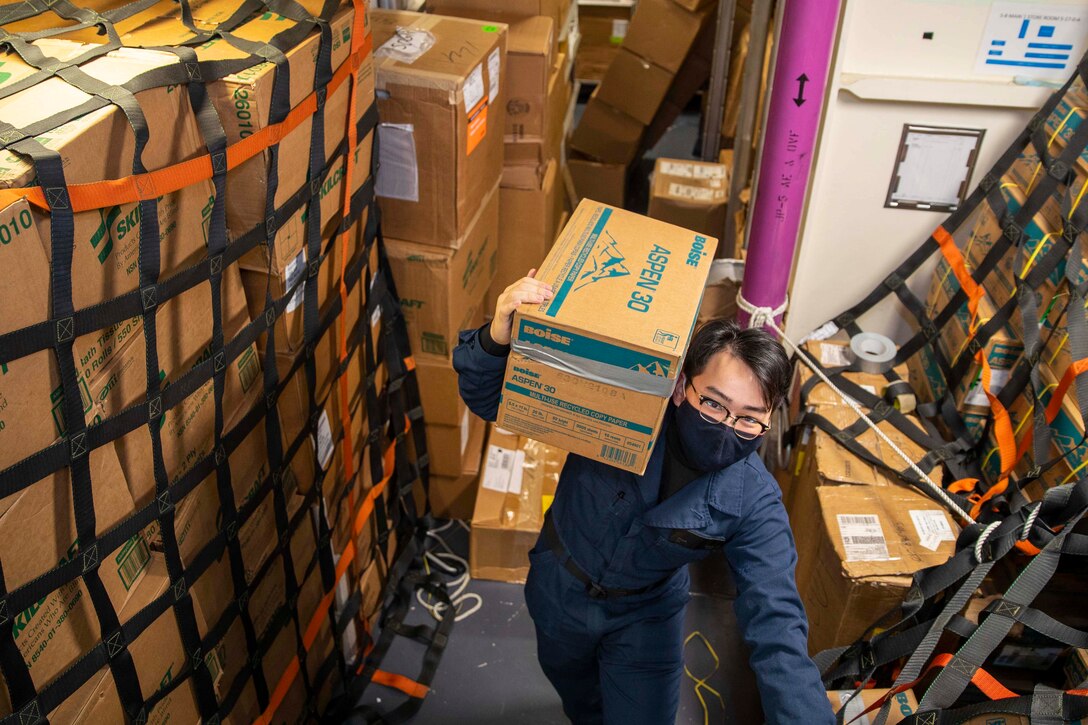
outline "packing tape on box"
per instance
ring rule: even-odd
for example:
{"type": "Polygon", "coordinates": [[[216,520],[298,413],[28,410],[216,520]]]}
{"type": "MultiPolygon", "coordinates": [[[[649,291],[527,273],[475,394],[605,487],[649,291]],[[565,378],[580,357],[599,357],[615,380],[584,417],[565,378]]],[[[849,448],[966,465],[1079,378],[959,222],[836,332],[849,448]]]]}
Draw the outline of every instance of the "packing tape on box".
{"type": "Polygon", "coordinates": [[[876,333],[863,332],[852,337],[850,341],[850,352],[858,369],[865,373],[878,374],[886,372],[892,368],[897,351],[895,343],[887,337],[876,333]]]}
{"type": "Polygon", "coordinates": [[[567,373],[608,385],[613,385],[637,392],[663,397],[670,397],[676,386],[676,379],[624,368],[544,347],[515,338],[511,342],[512,350],[528,358],[567,373]]]}

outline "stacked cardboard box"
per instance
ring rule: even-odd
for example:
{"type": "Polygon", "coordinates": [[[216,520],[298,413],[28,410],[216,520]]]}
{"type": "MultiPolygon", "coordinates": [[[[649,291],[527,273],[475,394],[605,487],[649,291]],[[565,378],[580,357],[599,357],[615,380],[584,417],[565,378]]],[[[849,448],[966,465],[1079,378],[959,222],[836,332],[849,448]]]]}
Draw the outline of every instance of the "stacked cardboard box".
{"type": "Polygon", "coordinates": [[[630,0],[580,0],[577,4],[578,27],[580,35],[580,42],[574,61],[574,75],[580,82],[600,82],[623,44],[637,3],[630,0]]]}
{"type": "MultiPolygon", "coordinates": [[[[394,11],[372,11],[380,123],[380,169],[377,185],[388,256],[407,323],[412,349],[420,375],[436,514],[440,516],[466,515],[467,507],[459,498],[460,482],[478,468],[483,424],[460,403],[451,357],[460,331],[482,325],[486,298],[498,264],[501,193],[498,187],[503,173],[504,147],[517,142],[532,148],[525,156],[539,155],[550,130],[544,120],[549,79],[554,63],[557,19],[541,15],[537,2],[532,17],[509,24],[491,18],[475,19],[394,11]],[[516,97],[512,90],[514,78],[520,80],[516,97]]],[[[473,14],[478,8],[467,2],[463,7],[473,14]]]]}
{"type": "Polygon", "coordinates": [[[512,582],[524,582],[528,572],[530,550],[536,542],[543,523],[543,517],[554,497],[559,477],[567,456],[565,451],[490,425],[486,450],[472,522],[470,549],[471,577],[512,582]]]}
{"type": "Polygon", "coordinates": [[[713,7],[701,7],[694,11],[673,0],[642,0],[638,5],[620,47],[586,106],[582,116],[570,139],[570,147],[580,155],[572,160],[572,177],[578,197],[622,202],[627,168],[642,150],[656,141],[707,77],[709,70],[710,44],[709,21],[713,16],[713,7]],[[605,165],[607,170],[595,169],[593,165],[605,165]]]}
{"type": "MultiPolygon", "coordinates": [[[[873,613],[886,611],[900,603],[916,570],[944,562],[954,549],[955,523],[942,506],[877,466],[855,456],[824,430],[804,430],[803,442],[795,450],[784,498],[793,528],[799,558],[796,578],[810,623],[809,644],[811,652],[853,642],[873,620],[873,613]]],[[[843,431],[859,419],[849,406],[822,382],[810,389],[803,405],[843,431]]],[[[907,467],[900,457],[870,429],[858,436],[858,443],[894,471],[907,467]]],[[[844,343],[820,342],[807,344],[806,351],[826,366],[845,364],[844,343]]],[[[915,461],[927,452],[887,422],[879,422],[880,430],[915,461]]],[[[791,417],[796,421],[802,410],[801,389],[813,374],[799,364],[791,388],[791,417]]],[[[853,382],[880,396],[888,381],[882,374],[846,373],[853,382]]],[[[929,475],[940,484],[939,469],[929,475]]],[[[905,376],[902,366],[895,371],[905,376]]]]}
{"type": "Polygon", "coordinates": [[[542,260],[554,240],[563,206],[564,133],[574,98],[569,59],[557,39],[570,36],[567,21],[569,4],[536,3],[503,5],[475,0],[439,0],[428,3],[434,12],[508,24],[509,30],[507,52],[507,72],[502,81],[506,102],[503,166],[499,194],[499,240],[494,281],[489,290],[484,310],[490,314],[500,293],[542,260]]]}
{"type": "MultiPolygon", "coordinates": [[[[230,341],[263,309],[267,287],[274,298],[296,290],[276,328],[276,361],[264,359],[264,344],[244,347],[222,377],[223,433],[234,430],[261,396],[262,366],[276,365],[284,376],[304,348],[301,303],[308,285],[315,284],[322,313],[337,295],[341,265],[359,259],[365,218],[337,238],[345,174],[339,158],[326,172],[315,203],[285,221],[276,236],[274,256],[262,245],[222,270],[220,301],[223,337],[230,341]],[[321,274],[306,280],[305,225],[320,213],[321,274]]],[[[73,347],[82,407],[88,425],[147,404],[147,340],[155,339],[160,388],[178,385],[194,366],[207,365],[213,342],[212,287],[206,281],[156,306],[154,339],[139,316],[77,338],[73,347]]],[[[72,486],[66,467],[0,501],[0,552],[8,592],[79,555],[72,486]]],[[[141,205],[128,203],[74,214],[72,294],[75,309],[89,308],[140,288],[141,205]]],[[[325,414],[316,440],[304,441],[282,483],[294,514],[313,483],[317,462],[332,475],[325,483],[330,499],[347,477],[342,437],[352,436],[358,454],[367,429],[361,404],[364,361],[358,352],[345,364],[352,431],[342,431],[341,387],[333,384],[342,332],[335,322],[316,346],[318,384],[313,392],[325,414]]],[[[0,468],[7,467],[64,438],[63,394],[53,354],[48,351],[10,362],[0,370],[0,468]]],[[[42,688],[103,639],[85,582],[77,578],[16,616],[15,638],[37,688],[42,688]]],[[[21,199],[0,210],[5,228],[0,253],[19,274],[8,275],[3,289],[8,313],[0,317],[0,334],[48,319],[51,309],[51,218],[21,199]]],[[[225,216],[229,238],[238,240],[264,224],[269,178],[279,179],[272,202],[280,207],[307,184],[313,123],[308,117],[280,141],[275,174],[270,151],[262,151],[228,173],[225,216]]],[[[136,139],[119,105],[108,105],[44,133],[38,141],[59,154],[69,186],[132,175],[136,139]]],[[[152,501],[156,480],[151,435],[145,425],[88,454],[97,534],[104,533],[152,501]]],[[[170,582],[161,560],[162,534],[157,521],[110,552],[99,552],[99,576],[122,623],[161,596],[170,582]]],[[[205,260],[216,189],[207,179],[156,199],[160,280],[205,260]]],[[[136,93],[149,133],[140,160],[153,171],[208,152],[188,94],[166,85],[136,93]]],[[[168,481],[174,484],[213,451],[217,400],[211,380],[170,408],[160,420],[161,455],[168,481]]],[[[204,85],[231,143],[269,126],[275,65],[265,63],[204,85]]],[[[122,33],[126,44],[163,47],[193,39],[192,25],[210,27],[237,11],[237,3],[217,0],[196,6],[184,23],[178,8],[151,7],[126,20],[122,33]]],[[[147,696],[191,666],[172,611],[167,610],[128,644],[147,696]]],[[[218,483],[214,472],[174,505],[174,532],[184,566],[193,566],[222,530],[218,483]]],[[[27,125],[85,103],[93,98],[55,76],[0,99],[0,115],[27,125]]],[[[375,99],[371,59],[364,58],[357,76],[355,117],[348,118],[350,83],[343,83],[324,103],[324,163],[343,145],[348,124],[358,122],[375,99]]],[[[124,720],[111,672],[105,667],[51,713],[51,719],[70,723],[124,720]]],[[[125,47],[80,64],[83,74],[113,87],[178,62],[177,54],[125,47]]],[[[264,422],[245,437],[228,459],[236,507],[250,503],[269,475],[264,422]]],[[[189,587],[201,636],[210,633],[234,597],[229,558],[222,556],[189,587]]],[[[279,538],[268,488],[238,533],[247,582],[265,568],[279,538]]],[[[302,581],[318,546],[308,515],[292,540],[304,601],[298,614],[308,622],[324,592],[316,571],[302,581]]],[[[291,74],[290,103],[296,105],[312,92],[319,34],[315,31],[284,53],[291,74]]],[[[277,401],[286,447],[309,423],[309,387],[299,373],[277,401]]],[[[248,654],[238,622],[234,645],[220,644],[204,658],[223,697],[248,654]]],[[[148,722],[198,720],[193,689],[188,682],[157,703],[148,722]]],[[[285,601],[282,584],[265,575],[249,605],[262,634],[285,601]]],[[[38,50],[61,61],[83,56],[106,36],[78,30],[66,40],[37,40],[38,50]]],[[[351,5],[339,9],[330,21],[333,68],[343,65],[350,51],[355,17],[351,5]]],[[[287,17],[258,12],[233,31],[251,43],[268,43],[284,30],[287,17]]],[[[284,628],[263,664],[268,682],[277,682],[296,653],[295,632],[284,628]]],[[[4,150],[0,155],[0,187],[34,186],[34,166],[20,155],[4,150]]],[[[193,49],[201,61],[244,59],[250,54],[218,37],[193,49]]],[[[0,88],[39,72],[12,52],[4,52],[0,88]]],[[[368,136],[355,149],[353,191],[369,178],[371,140],[368,136]]],[[[251,684],[231,716],[246,722],[261,713],[251,684]]],[[[342,313],[350,330],[361,313],[364,281],[355,287],[342,313]]],[[[312,667],[333,643],[327,622],[313,649],[312,667]]],[[[307,708],[297,701],[279,712],[290,719],[307,708]]],[[[340,520],[334,535],[343,539],[351,522],[340,520]]],[[[367,275],[378,271],[374,248],[367,275]]],[[[4,687],[0,711],[11,712],[4,687]]]]}
{"type": "Polygon", "coordinates": [[[658,158],[655,162],[651,185],[648,216],[712,236],[721,237],[724,229],[730,178],[730,167],[717,163],[658,158]]]}
{"type": "MultiPolygon", "coordinates": [[[[873,688],[861,690],[857,697],[853,697],[853,692],[844,690],[828,691],[827,695],[836,714],[841,710],[845,710],[843,717],[843,722],[870,722],[864,713],[888,693],[886,689],[873,688]]],[[[916,712],[918,708],[918,702],[913,692],[909,689],[891,696],[892,704],[886,722],[890,725],[901,722],[916,712]]]]}

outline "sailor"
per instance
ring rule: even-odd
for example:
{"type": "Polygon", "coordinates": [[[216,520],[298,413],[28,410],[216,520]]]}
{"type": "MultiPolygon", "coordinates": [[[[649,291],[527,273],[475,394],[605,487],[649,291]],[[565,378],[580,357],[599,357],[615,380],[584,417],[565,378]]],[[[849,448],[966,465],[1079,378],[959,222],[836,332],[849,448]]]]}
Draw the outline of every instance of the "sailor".
{"type": "MultiPolygon", "coordinates": [[[[756,678],[767,723],[835,723],[817,668],[807,654],[807,620],[795,585],[796,550],[779,489],[756,452],[768,430],[771,411],[786,397],[790,376],[789,360],[780,344],[763,330],[743,329],[732,321],[716,320],[704,324],[693,337],[656,445],[642,477],[574,454],[569,455],[539,539],[531,553],[525,599],[536,628],[539,663],[562,700],[564,711],[573,723],[662,724],[675,722],[683,667],[683,617],[690,596],[687,565],[723,548],[737,586],[735,610],[756,678]]],[[[515,310],[522,303],[538,304],[552,297],[552,287],[534,278],[535,270],[505,289],[498,299],[492,323],[477,330],[462,331],[454,356],[461,395],[469,408],[485,420],[496,420],[515,310]]]]}

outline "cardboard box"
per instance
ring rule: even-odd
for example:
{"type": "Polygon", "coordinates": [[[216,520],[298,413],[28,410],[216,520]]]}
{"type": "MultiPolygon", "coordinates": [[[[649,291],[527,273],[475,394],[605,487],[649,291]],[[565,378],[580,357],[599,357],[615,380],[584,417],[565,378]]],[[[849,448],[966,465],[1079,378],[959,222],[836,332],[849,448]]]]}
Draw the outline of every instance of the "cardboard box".
{"type": "Polygon", "coordinates": [[[1076,648],[1072,649],[1067,657],[1064,669],[1066,676],[1066,683],[1067,689],[1080,689],[1088,679],[1088,650],[1076,648]]]}
{"type": "Polygon", "coordinates": [[[678,73],[703,27],[714,14],[707,10],[692,12],[680,6],[671,0],[640,0],[631,21],[623,44],[625,48],[646,60],[674,74],[678,73]]]}
{"type": "MultiPolygon", "coordinates": [[[[138,257],[140,205],[128,204],[74,214],[72,296],[75,309],[90,307],[139,287],[138,257]]],[[[52,351],[44,351],[6,364],[0,372],[0,466],[6,466],[50,445],[63,431],[63,397],[52,351]]],[[[10,332],[47,319],[51,308],[51,242],[49,217],[21,199],[0,210],[0,262],[19,273],[8,277],[1,331],[10,332]]],[[[131,175],[135,141],[128,122],[118,108],[110,106],[58,127],[39,140],[60,155],[69,185],[131,175]]],[[[162,256],[160,268],[163,277],[196,262],[206,247],[207,220],[215,190],[206,181],[163,196],[157,201],[162,256]]],[[[149,124],[149,142],[142,158],[149,169],[159,168],[205,152],[186,96],[158,88],[136,94],[149,124]]],[[[83,390],[130,343],[143,321],[138,317],[77,337],[72,347],[78,382],[83,390]]],[[[0,100],[0,114],[28,124],[88,101],[88,96],[56,77],[0,100]]],[[[176,55],[127,49],[103,56],[81,67],[88,75],[109,83],[121,84],[137,74],[177,62],[176,55]]],[[[34,168],[20,156],[4,150],[0,154],[0,187],[21,187],[36,184],[34,168]]],[[[169,339],[193,320],[182,320],[179,307],[164,305],[156,313],[158,337],[169,339]]],[[[62,59],[86,51],[86,47],[65,41],[41,41],[41,51],[62,59]]],[[[0,54],[12,82],[32,71],[14,54],[0,54]]]]}
{"type": "Polygon", "coordinates": [[[720,236],[724,233],[730,177],[730,168],[717,163],[658,158],[655,162],[650,193],[648,216],[712,236],[720,236]]]}
{"type": "Polygon", "coordinates": [[[388,237],[385,241],[390,266],[401,300],[414,355],[450,361],[458,332],[471,326],[469,322],[477,317],[496,270],[499,220],[499,188],[494,185],[477,220],[460,249],[452,250],[404,241],[388,237]]]}
{"type": "MultiPolygon", "coordinates": [[[[260,63],[209,85],[209,95],[223,124],[229,143],[241,140],[269,126],[276,66],[271,63],[260,63]]],[[[271,151],[266,149],[228,173],[228,186],[232,189],[245,189],[246,193],[227,194],[227,224],[235,238],[265,222],[271,151]]],[[[313,118],[308,117],[279,142],[275,204],[278,209],[308,182],[313,118]]],[[[320,36],[316,30],[286,53],[290,76],[290,106],[295,107],[313,91],[316,55],[320,36]]],[[[323,126],[324,162],[328,162],[346,135],[351,81],[343,83],[325,101],[323,126]]],[[[331,66],[335,71],[350,54],[354,10],[349,5],[340,9],[329,24],[332,38],[331,66]]],[[[235,31],[239,36],[258,42],[266,42],[283,31],[283,22],[271,12],[253,18],[235,31]]],[[[374,98],[373,64],[369,57],[364,60],[358,80],[359,92],[352,124],[360,120],[374,98]]],[[[199,57],[212,56],[228,41],[215,37],[199,57]]],[[[288,250],[292,256],[302,249],[298,247],[288,250]]],[[[360,139],[362,145],[369,149],[369,140],[360,139]]],[[[369,168],[368,164],[357,169],[369,168]]]]}
{"type": "MultiPolygon", "coordinates": [[[[213,380],[208,380],[176,406],[166,411],[160,427],[163,461],[170,481],[175,482],[212,449],[214,418],[213,380]]],[[[142,331],[133,334],[133,339],[102,373],[87,385],[89,405],[88,421],[103,420],[145,399],[147,392],[145,345],[142,331]]],[[[209,353],[211,332],[196,324],[183,325],[173,338],[158,337],[160,376],[163,388],[181,379],[190,369],[204,361],[209,353]]],[[[146,427],[139,427],[116,441],[118,454],[136,505],[144,505],[153,497],[155,484],[151,438],[146,427]]],[[[227,366],[223,399],[223,411],[247,410],[260,393],[261,369],[255,346],[250,346],[227,366]]],[[[229,339],[248,322],[238,270],[231,266],[224,269],[222,287],[225,338],[229,339]]],[[[191,322],[211,320],[211,301],[207,285],[202,285],[163,305],[164,309],[176,305],[191,322]]]]}
{"type": "Polygon", "coordinates": [[[610,65],[600,85],[598,96],[601,101],[635,119],[644,125],[650,125],[662,104],[673,81],[673,74],[640,57],[625,47],[621,47],[617,55],[610,65]]]}
{"type": "Polygon", "coordinates": [[[516,138],[531,136],[543,137],[545,133],[549,87],[549,82],[556,64],[555,45],[556,24],[551,18],[537,16],[509,22],[506,88],[506,121],[504,135],[516,138]]]}
{"type": "MultiPolygon", "coordinates": [[[[888,689],[873,688],[861,690],[857,697],[850,698],[854,692],[845,690],[828,691],[827,696],[836,714],[845,707],[843,722],[847,723],[854,722],[868,722],[870,718],[862,717],[862,713],[888,693],[888,689]]],[[[918,703],[911,689],[892,696],[892,703],[887,721],[888,725],[899,723],[917,711],[918,703]]],[[[875,710],[870,716],[875,718],[875,710]]]]}
{"type": "MultiPolygon", "coordinates": [[[[4,561],[5,586],[10,592],[72,558],[81,556],[74,516],[74,505],[69,470],[65,468],[34,483],[19,493],[0,500],[0,558],[4,561]]],[[[57,589],[23,612],[13,613],[13,638],[28,667],[36,687],[40,689],[100,641],[102,636],[89,592],[80,578],[57,589]]],[[[133,513],[134,507],[112,444],[92,450],[88,455],[96,520],[96,533],[101,535],[133,513]]],[[[143,576],[150,558],[148,546],[137,534],[114,552],[101,552],[99,574],[114,607],[120,609],[143,576]]]]}
{"type": "Polygon", "coordinates": [[[484,427],[484,421],[466,408],[459,424],[455,426],[428,424],[426,430],[427,445],[431,472],[439,476],[460,477],[466,469],[471,468],[473,453],[469,444],[476,430],[484,427]]]}
{"type": "Polygon", "coordinates": [[[737,310],[737,297],[743,272],[743,263],[736,260],[717,259],[712,262],[710,273],[697,320],[697,327],[712,319],[735,319],[737,310]]]}
{"type": "Polygon", "coordinates": [[[598,87],[588,101],[578,124],[572,133],[570,141],[571,148],[599,161],[627,165],[634,159],[639,150],[644,127],[639,121],[603,102],[600,98],[600,87],[598,87]]]}
{"type": "Polygon", "coordinates": [[[425,420],[429,426],[433,424],[451,426],[460,425],[464,413],[467,409],[460,396],[458,379],[458,375],[450,363],[432,360],[422,356],[416,363],[416,376],[424,409],[425,420]]]}
{"type": "Polygon", "coordinates": [[[624,207],[626,199],[626,189],[628,170],[627,165],[622,163],[604,163],[580,155],[573,150],[568,157],[567,165],[577,200],[589,199],[620,208],[624,207]]]}
{"type": "Polygon", "coordinates": [[[427,7],[429,11],[441,15],[446,15],[497,20],[505,22],[504,18],[513,19],[522,19],[537,16],[544,16],[552,20],[556,31],[553,41],[557,41],[560,37],[571,8],[571,0],[504,0],[501,5],[491,0],[428,0],[427,7]]]}
{"type": "Polygon", "coordinates": [[[542,261],[551,247],[557,233],[562,204],[557,162],[553,160],[543,169],[536,189],[530,190],[502,187],[500,191],[500,220],[499,225],[500,241],[497,252],[496,273],[487,297],[486,310],[494,311],[499,293],[525,275],[542,261]]]}
{"type": "MultiPolygon", "coordinates": [[[[270,292],[274,301],[280,299],[290,290],[294,290],[282,314],[275,321],[276,353],[296,354],[304,348],[304,307],[306,289],[310,282],[308,275],[307,252],[302,241],[305,225],[298,219],[298,253],[286,261],[277,242],[277,261],[263,262],[259,269],[247,268],[241,264],[241,276],[248,312],[252,320],[264,315],[266,292],[270,292]]],[[[315,282],[319,310],[326,310],[331,295],[334,300],[339,298],[340,273],[343,254],[343,246],[341,237],[330,234],[322,238],[320,264],[315,282]]],[[[355,260],[362,243],[361,235],[366,223],[365,216],[347,232],[349,258],[346,267],[350,267],[355,260]]],[[[262,352],[266,349],[267,334],[262,334],[257,341],[262,352]]],[[[358,306],[351,309],[350,327],[358,318],[358,306]]],[[[356,299],[360,288],[361,282],[356,285],[356,299]]],[[[333,211],[338,214],[338,205],[333,211]]]]}
{"type": "Polygon", "coordinates": [[[686,9],[694,12],[710,6],[715,3],[715,0],[672,0],[677,4],[686,9]]]}
{"type": "Polygon", "coordinates": [[[561,156],[568,113],[572,106],[574,89],[563,70],[567,57],[561,54],[557,57],[548,80],[546,101],[542,114],[542,126],[535,135],[522,130],[515,134],[506,136],[504,146],[504,164],[502,185],[509,185],[507,177],[511,167],[531,166],[527,173],[536,173],[536,169],[561,156]]]}
{"type": "MultiPolygon", "coordinates": [[[[190,659],[182,640],[174,611],[169,607],[126,646],[141,680],[140,685],[144,697],[149,697],[187,669],[190,659]]],[[[70,697],[50,713],[51,721],[90,725],[109,722],[125,722],[126,716],[113,675],[108,666],[104,666],[70,697]]],[[[148,725],[164,725],[169,722],[196,722],[200,720],[199,705],[194,684],[191,678],[158,702],[147,715],[148,725]]],[[[162,555],[155,554],[148,568],[147,573],[125,605],[118,613],[121,622],[128,622],[165,592],[172,585],[162,555]]],[[[203,660],[217,685],[223,672],[221,644],[205,654],[203,660]]],[[[196,618],[207,627],[199,602],[194,599],[193,606],[196,618]]],[[[217,696],[223,693],[217,686],[217,696]]]]}
{"type": "Polygon", "coordinates": [[[717,240],[588,200],[580,204],[537,273],[537,278],[553,285],[555,297],[539,306],[522,305],[515,314],[512,341],[514,350],[508,363],[497,424],[508,429],[639,474],[644,470],[691,336],[717,240]]]}
{"type": "Polygon", "coordinates": [[[801,524],[813,528],[812,554],[807,563],[812,569],[806,574],[799,563],[799,589],[809,621],[809,651],[814,653],[831,647],[853,643],[877,617],[899,605],[910,586],[913,572],[943,563],[954,553],[955,523],[941,506],[930,499],[904,487],[852,486],[822,486],[816,492],[819,516],[806,516],[801,524]]]}
{"type": "Polygon", "coordinates": [[[559,477],[567,456],[564,451],[492,426],[488,436],[484,469],[481,475],[472,521],[470,544],[470,571],[473,578],[512,582],[524,582],[529,568],[528,552],[535,544],[542,526],[544,513],[554,496],[559,477]]]}
{"type": "Polygon", "coordinates": [[[457,477],[431,474],[429,485],[429,495],[433,515],[438,518],[472,520],[477,494],[477,486],[481,463],[482,450],[487,429],[487,425],[472,425],[470,429],[469,437],[464,458],[464,466],[462,472],[457,477]]]}
{"type": "Polygon", "coordinates": [[[598,81],[602,79],[624,42],[634,8],[633,4],[618,4],[584,5],[578,4],[578,24],[580,40],[575,59],[575,78],[585,81],[598,81]]]}
{"type": "Polygon", "coordinates": [[[372,9],[371,18],[374,34],[380,124],[380,166],[376,189],[381,204],[384,234],[395,239],[457,248],[468,235],[473,222],[501,175],[505,118],[505,93],[507,29],[505,25],[415,13],[372,9]],[[416,41],[434,41],[429,49],[410,44],[408,50],[397,50],[402,43],[398,30],[407,30],[416,41]]]}

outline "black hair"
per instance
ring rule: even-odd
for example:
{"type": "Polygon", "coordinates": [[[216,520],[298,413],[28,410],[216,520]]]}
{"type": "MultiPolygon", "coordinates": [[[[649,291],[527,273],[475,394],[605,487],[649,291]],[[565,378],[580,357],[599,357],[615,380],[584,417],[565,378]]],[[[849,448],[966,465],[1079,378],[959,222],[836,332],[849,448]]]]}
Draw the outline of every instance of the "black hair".
{"type": "Polygon", "coordinates": [[[744,329],[732,319],[717,319],[706,322],[696,332],[689,347],[683,369],[688,381],[703,372],[713,355],[723,351],[727,351],[746,364],[753,372],[759,384],[765,402],[771,410],[784,400],[788,392],[791,379],[791,364],[783,347],[773,336],[763,329],[744,329]]]}

